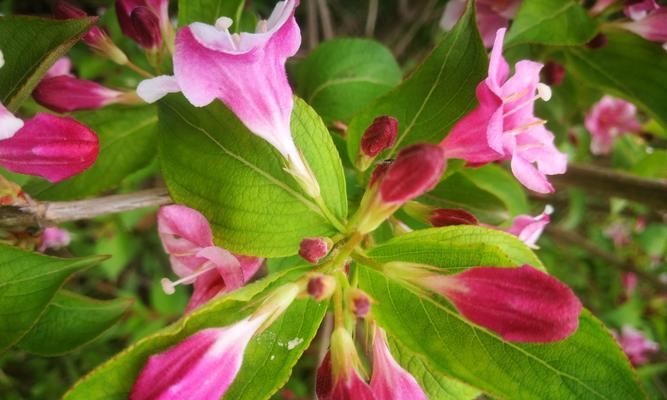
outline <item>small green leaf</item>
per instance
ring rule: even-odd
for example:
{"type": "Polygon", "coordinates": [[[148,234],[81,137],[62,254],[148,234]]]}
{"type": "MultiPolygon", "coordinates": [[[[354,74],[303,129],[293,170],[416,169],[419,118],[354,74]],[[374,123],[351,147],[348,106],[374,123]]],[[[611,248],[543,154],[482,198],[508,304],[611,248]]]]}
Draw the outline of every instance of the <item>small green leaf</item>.
{"type": "Polygon", "coordinates": [[[570,0],[523,0],[506,39],[507,46],[523,43],[535,43],[553,45],[578,45],[586,43],[594,37],[597,31],[596,24],[583,7],[574,1],[570,0]]]}
{"type": "Polygon", "coordinates": [[[566,56],[568,72],[572,72],[580,81],[608,93],[625,99],[633,103],[647,112],[659,122],[663,127],[667,128],[667,80],[664,73],[667,68],[667,54],[660,44],[647,41],[638,36],[629,33],[617,31],[606,32],[608,43],[604,47],[597,49],[591,49],[584,47],[571,47],[564,49],[566,56]],[[628,71],[635,71],[630,75],[628,71]]]}
{"type": "Polygon", "coordinates": [[[93,111],[78,112],[73,114],[74,118],[88,126],[97,133],[100,141],[99,155],[94,165],[82,173],[56,184],[52,184],[43,180],[29,185],[25,189],[34,197],[45,200],[63,200],[78,199],[97,194],[101,192],[118,186],[124,178],[144,167],[157,155],[156,137],[157,113],[156,107],[150,106],[142,107],[110,107],[93,111]]]}
{"type": "Polygon", "coordinates": [[[210,24],[214,24],[219,17],[225,16],[231,18],[236,21],[241,14],[245,4],[245,0],[178,0],[178,16],[179,26],[184,26],[194,22],[201,22],[210,24]]]}
{"type": "Polygon", "coordinates": [[[17,346],[27,352],[44,356],[55,356],[69,352],[92,341],[114,325],[125,313],[132,304],[132,300],[122,299],[107,301],[97,300],[61,290],[55,296],[40,319],[35,325],[21,340],[17,346]]]}
{"type": "Polygon", "coordinates": [[[475,88],[486,77],[487,63],[486,52],[476,27],[473,7],[468,6],[468,10],[453,29],[445,37],[417,70],[407,79],[395,89],[378,99],[353,118],[348,129],[348,152],[350,160],[354,161],[358,153],[361,137],[374,118],[381,115],[391,115],[399,120],[399,132],[396,144],[390,155],[402,147],[419,142],[437,143],[442,140],[455,123],[476,105],[475,88]]]}
{"type": "Polygon", "coordinates": [[[297,83],[298,93],[321,115],[325,122],[337,121],[347,121],[371,101],[385,93],[401,82],[402,71],[389,49],[374,40],[356,38],[340,38],[323,43],[314,50],[297,66],[297,83]]]}
{"type": "MultiPolygon", "coordinates": [[[[219,101],[204,108],[194,108],[182,97],[175,94],[160,103],[160,155],[164,176],[170,192],[176,202],[185,204],[202,212],[210,221],[217,243],[235,253],[268,257],[278,257],[296,254],[300,241],[305,237],[332,235],[336,231],[315,203],[303,193],[293,178],[283,170],[284,161],[279,153],[262,139],[254,135],[219,101]]],[[[292,119],[292,130],[295,142],[303,153],[319,182],[323,199],[330,210],[342,221],[347,215],[347,205],[344,174],[339,156],[328,132],[319,116],[300,99],[296,99],[292,119]]]]}
{"type": "Polygon", "coordinates": [[[25,251],[14,247],[0,244],[0,352],[12,345],[22,338],[42,315],[48,305],[67,278],[72,274],[98,263],[105,258],[100,256],[72,259],[62,259],[25,251]]]}
{"type": "Polygon", "coordinates": [[[1,16],[0,21],[0,49],[4,56],[5,64],[0,71],[0,102],[11,111],[17,111],[22,102],[29,96],[33,89],[52,64],[69,50],[95,23],[95,18],[87,18],[60,20],[23,16],[1,16]]]}
{"type": "MultiPolygon", "coordinates": [[[[204,306],[157,333],[141,340],[90,373],[79,381],[64,396],[64,400],[113,399],[126,399],[139,373],[150,355],[164,351],[202,329],[226,326],[240,319],[251,311],[248,304],[254,304],[261,294],[301,275],[311,267],[302,267],[275,274],[208,303],[204,306]]],[[[315,335],[327,308],[326,304],[305,299],[295,301],[280,318],[264,332],[252,339],[245,353],[243,365],[235,382],[231,385],[225,398],[261,400],[267,398],[287,381],[294,364],[311,342],[315,335]]]]}

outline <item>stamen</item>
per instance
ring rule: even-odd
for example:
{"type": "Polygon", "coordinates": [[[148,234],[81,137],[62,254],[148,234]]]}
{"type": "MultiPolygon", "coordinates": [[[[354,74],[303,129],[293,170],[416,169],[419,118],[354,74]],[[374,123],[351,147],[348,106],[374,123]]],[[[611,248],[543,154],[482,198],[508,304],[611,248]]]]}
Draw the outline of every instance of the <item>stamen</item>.
{"type": "MultiPolygon", "coordinates": [[[[537,95],[527,100],[516,106],[511,110],[503,114],[503,117],[506,117],[531,104],[535,101],[539,99],[545,101],[549,101],[552,95],[551,87],[542,83],[538,83],[536,87],[537,91],[537,95]]],[[[502,100],[506,103],[521,97],[527,93],[527,91],[516,94],[508,97],[502,100]]]]}
{"type": "Polygon", "coordinates": [[[547,215],[551,215],[554,211],[554,207],[550,204],[547,204],[544,209],[543,213],[547,215]]]}
{"type": "Polygon", "coordinates": [[[257,33],[266,33],[268,30],[268,21],[266,20],[260,20],[258,23],[257,27],[256,29],[257,33]]]}
{"type": "Polygon", "coordinates": [[[514,101],[526,95],[529,92],[526,88],[526,90],[519,92],[517,92],[509,96],[502,98],[504,104],[505,103],[506,103],[514,101]]]}
{"type": "Polygon", "coordinates": [[[548,101],[550,100],[552,96],[552,92],[551,88],[547,85],[542,83],[538,83],[536,88],[538,93],[538,97],[542,99],[544,101],[548,101]]]}
{"type": "Polygon", "coordinates": [[[218,18],[215,23],[215,28],[221,31],[228,31],[231,26],[232,26],[233,22],[234,21],[230,18],[224,16],[219,18],[218,18]]]}
{"type": "Polygon", "coordinates": [[[241,38],[239,34],[237,33],[235,33],[231,35],[232,40],[236,48],[237,48],[240,46],[241,42],[241,38]]]}
{"type": "Polygon", "coordinates": [[[513,135],[514,136],[526,131],[531,128],[536,126],[543,125],[548,121],[545,120],[539,119],[535,121],[504,132],[504,133],[513,135]]]}
{"type": "Polygon", "coordinates": [[[191,280],[205,273],[214,268],[215,268],[215,263],[207,262],[198,269],[193,273],[180,279],[176,281],[172,281],[167,278],[164,278],[160,281],[164,292],[168,295],[175,293],[175,287],[191,280]]]}

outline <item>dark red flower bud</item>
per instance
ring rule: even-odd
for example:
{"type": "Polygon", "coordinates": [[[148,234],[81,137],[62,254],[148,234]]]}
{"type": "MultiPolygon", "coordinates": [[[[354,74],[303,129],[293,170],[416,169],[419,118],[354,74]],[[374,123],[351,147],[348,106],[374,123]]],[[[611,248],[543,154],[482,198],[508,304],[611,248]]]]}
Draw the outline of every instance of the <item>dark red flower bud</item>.
{"type": "Polygon", "coordinates": [[[390,161],[384,161],[380,163],[379,163],[373,171],[370,178],[369,186],[372,186],[382,178],[387,171],[392,162],[390,161]]]}
{"type": "MultiPolygon", "coordinates": [[[[59,0],[55,5],[53,11],[55,19],[78,19],[87,17],[88,15],[85,11],[63,0],[59,0]]],[[[99,47],[104,39],[106,38],[106,35],[102,29],[96,26],[95,26],[90,29],[90,31],[83,36],[82,40],[88,44],[95,47],[99,47]]]]}
{"type": "Polygon", "coordinates": [[[552,86],[556,86],[561,84],[565,76],[565,68],[560,64],[552,61],[548,61],[545,65],[542,71],[543,79],[546,84],[552,86]]]}
{"type": "Polygon", "coordinates": [[[317,264],[321,258],[327,255],[333,243],[330,239],[326,238],[304,238],[300,244],[299,255],[307,261],[313,264],[317,264]]]}
{"type": "Polygon", "coordinates": [[[389,116],[381,116],[376,118],[371,125],[367,128],[362,137],[361,142],[361,149],[364,155],[371,157],[375,157],[381,152],[393,146],[396,140],[398,131],[398,120],[389,116]]]}
{"type": "Polygon", "coordinates": [[[586,42],[586,47],[590,48],[591,49],[596,49],[601,48],[607,45],[608,41],[608,40],[607,36],[601,33],[599,33],[592,39],[587,44],[586,42]]]}
{"type": "Polygon", "coordinates": [[[41,105],[57,112],[69,112],[77,110],[93,109],[97,109],[109,104],[117,102],[121,99],[123,93],[112,89],[107,88],[95,82],[86,80],[78,79],[69,75],[62,75],[43,79],[38,85],[33,92],[34,99],[41,105]]]}
{"type": "Polygon", "coordinates": [[[403,203],[419,196],[436,186],[446,167],[446,163],[442,149],[438,146],[430,144],[416,144],[401,150],[396,159],[388,168],[381,180],[379,190],[383,203],[403,203]]]}
{"type": "Polygon", "coordinates": [[[349,304],[350,309],[354,315],[358,318],[365,318],[368,314],[370,310],[371,306],[371,300],[369,296],[363,291],[359,289],[355,289],[350,292],[349,299],[350,299],[349,304]]]}
{"type": "Polygon", "coordinates": [[[148,50],[154,50],[158,48],[162,45],[162,34],[160,28],[160,22],[157,15],[147,7],[136,7],[131,14],[131,20],[134,30],[135,36],[132,37],[139,45],[148,50]]]}
{"type": "Polygon", "coordinates": [[[320,301],[330,297],[335,289],[336,285],[335,277],[328,275],[317,274],[309,279],[307,286],[307,293],[315,299],[315,300],[320,301]]]}
{"type": "Polygon", "coordinates": [[[429,222],[435,227],[441,227],[457,225],[477,225],[478,221],[476,217],[470,213],[462,209],[445,209],[441,208],[434,211],[429,218],[429,222]]]}

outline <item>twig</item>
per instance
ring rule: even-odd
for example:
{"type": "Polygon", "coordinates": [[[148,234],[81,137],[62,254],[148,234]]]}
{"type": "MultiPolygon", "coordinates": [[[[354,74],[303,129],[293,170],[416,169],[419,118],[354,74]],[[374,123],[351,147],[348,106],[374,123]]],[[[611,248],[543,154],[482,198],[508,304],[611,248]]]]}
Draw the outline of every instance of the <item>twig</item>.
{"type": "Polygon", "coordinates": [[[394,53],[396,57],[400,57],[407,49],[419,30],[429,19],[433,17],[433,9],[436,3],[435,0],[430,0],[425,6],[418,18],[410,26],[408,31],[403,35],[401,37],[397,44],[394,47],[394,53]]]}
{"type": "Polygon", "coordinates": [[[367,17],[365,29],[365,35],[368,37],[373,37],[375,29],[378,13],[379,5],[377,0],[369,0],[368,14],[367,17]]]}
{"type": "Polygon", "coordinates": [[[318,4],[320,20],[322,24],[322,28],[323,34],[325,40],[330,40],[335,36],[333,26],[331,15],[329,8],[327,4],[326,0],[317,0],[318,4]]]}
{"type": "Polygon", "coordinates": [[[311,50],[318,46],[319,39],[318,18],[317,16],[318,12],[317,7],[316,0],[307,0],[305,6],[306,4],[306,16],[308,39],[307,37],[308,48],[311,50]]]}
{"type": "Polygon", "coordinates": [[[644,280],[650,283],[661,291],[667,291],[667,284],[662,282],[652,275],[637,267],[631,262],[620,258],[606,251],[595,244],[582,235],[574,231],[566,230],[556,226],[546,226],[545,233],[555,241],[570,246],[575,246],[587,251],[593,256],[621,269],[621,270],[634,273],[644,280]]]}
{"type": "Polygon", "coordinates": [[[16,230],[21,229],[40,228],[46,225],[92,218],[98,216],[118,213],[148,207],[164,205],[172,203],[170,196],[165,188],[157,188],[126,194],[120,194],[85,200],[60,202],[37,202],[27,207],[7,206],[0,206],[0,228],[16,230]]]}
{"type": "Polygon", "coordinates": [[[569,164],[567,173],[563,175],[555,175],[550,178],[556,185],[580,187],[586,191],[610,197],[618,197],[642,203],[653,207],[657,210],[667,210],[667,179],[650,179],[598,167],[578,164],[569,164]]]}

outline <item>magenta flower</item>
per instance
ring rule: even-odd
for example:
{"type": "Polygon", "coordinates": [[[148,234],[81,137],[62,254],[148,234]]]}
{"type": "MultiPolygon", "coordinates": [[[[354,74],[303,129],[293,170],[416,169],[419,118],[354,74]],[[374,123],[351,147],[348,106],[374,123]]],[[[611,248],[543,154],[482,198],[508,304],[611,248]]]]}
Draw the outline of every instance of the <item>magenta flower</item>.
{"type": "Polygon", "coordinates": [[[65,247],[69,244],[71,240],[71,236],[67,230],[56,227],[46,227],[42,233],[41,238],[41,243],[38,249],[41,252],[45,252],[48,248],[55,249],[65,247]]]}
{"type": "Polygon", "coordinates": [[[648,363],[650,359],[650,355],[657,352],[659,348],[658,344],[646,338],[643,333],[629,326],[624,326],[621,331],[620,337],[614,330],[612,333],[619,343],[633,365],[636,366],[642,365],[648,363]]]}
{"type": "Polygon", "coordinates": [[[502,55],[502,46],[505,30],[501,28],[497,33],[489,64],[489,76],[477,86],[478,107],[459,121],[440,145],[444,149],[446,158],[458,158],[466,160],[470,165],[480,165],[499,160],[511,160],[511,171],[523,185],[536,192],[549,193],[554,191],[553,186],[548,182],[546,175],[565,173],[568,156],[558,151],[554,144],[554,135],[544,128],[545,121],[535,117],[533,113],[535,99],[549,100],[551,93],[549,87],[539,83],[539,75],[542,65],[528,60],[521,61],[516,64],[514,76],[508,79],[509,67],[502,55]]]}
{"type": "Polygon", "coordinates": [[[116,0],[116,12],[121,29],[124,35],[128,36],[147,50],[156,50],[163,44],[163,37],[162,32],[166,32],[170,24],[168,12],[169,0],[116,0]]]}
{"type": "Polygon", "coordinates": [[[51,182],[57,182],[77,174],[89,168],[96,160],[99,149],[98,137],[95,133],[84,125],[71,118],[65,117],[60,117],[44,113],[37,113],[35,117],[25,121],[23,126],[13,137],[0,141],[0,166],[14,172],[44,177],[51,182]]]}
{"type": "Polygon", "coordinates": [[[661,7],[655,10],[649,12],[643,18],[633,21],[622,23],[619,26],[636,34],[650,41],[660,42],[663,43],[663,47],[667,50],[667,7],[661,7]]]}
{"type": "MultiPolygon", "coordinates": [[[[522,0],[480,0],[476,2],[476,20],[484,45],[488,48],[492,47],[496,33],[500,28],[507,28],[510,19],[514,18],[522,0]]],[[[450,31],[464,13],[466,4],[466,0],[452,0],[447,3],[444,12],[440,21],[441,28],[446,31],[450,31]]]]}
{"type": "Polygon", "coordinates": [[[550,215],[553,211],[551,207],[547,206],[542,214],[535,217],[528,215],[520,215],[514,218],[511,227],[506,230],[509,233],[517,237],[527,245],[532,248],[537,248],[536,243],[546,226],[550,221],[550,215]]]}
{"type": "Polygon", "coordinates": [[[162,281],[166,293],[173,293],[175,286],[182,284],[194,284],[193,294],[187,307],[186,314],[220,294],[239,288],[252,278],[264,261],[260,258],[235,255],[228,251],[214,245],[212,234],[209,224],[205,217],[196,210],[180,205],[163,206],[158,213],[158,231],[166,252],[170,255],[170,259],[173,270],[181,279],[173,283],[165,277],[162,281]]]}
{"type": "Polygon", "coordinates": [[[226,17],[219,18],[215,25],[195,23],[178,30],[174,58],[174,77],[159,77],[142,82],[137,89],[139,96],[148,102],[153,102],[170,92],[181,91],[194,106],[200,107],[205,106],[218,99],[225,103],[253,133],[267,141],[279,151],[287,162],[289,171],[312,197],[319,197],[319,185],[295,144],[291,133],[290,120],[293,107],[293,94],[287,78],[284,62],[298,51],[301,40],[300,31],[294,16],[298,0],[286,0],[278,3],[268,20],[260,20],[255,33],[230,34],[229,29],[233,21],[226,17]]]}
{"type": "Polygon", "coordinates": [[[373,370],[370,385],[376,399],[397,400],[428,400],[428,398],[413,376],[401,367],[392,356],[388,345],[385,332],[380,327],[376,327],[373,342],[373,370]]]}
{"type": "Polygon", "coordinates": [[[641,131],[641,125],[637,119],[637,110],[634,105],[626,101],[609,96],[605,96],[593,106],[585,118],[585,126],[592,136],[591,145],[591,152],[596,155],[609,154],[613,147],[614,138],[627,133],[636,133],[641,131]]]}

